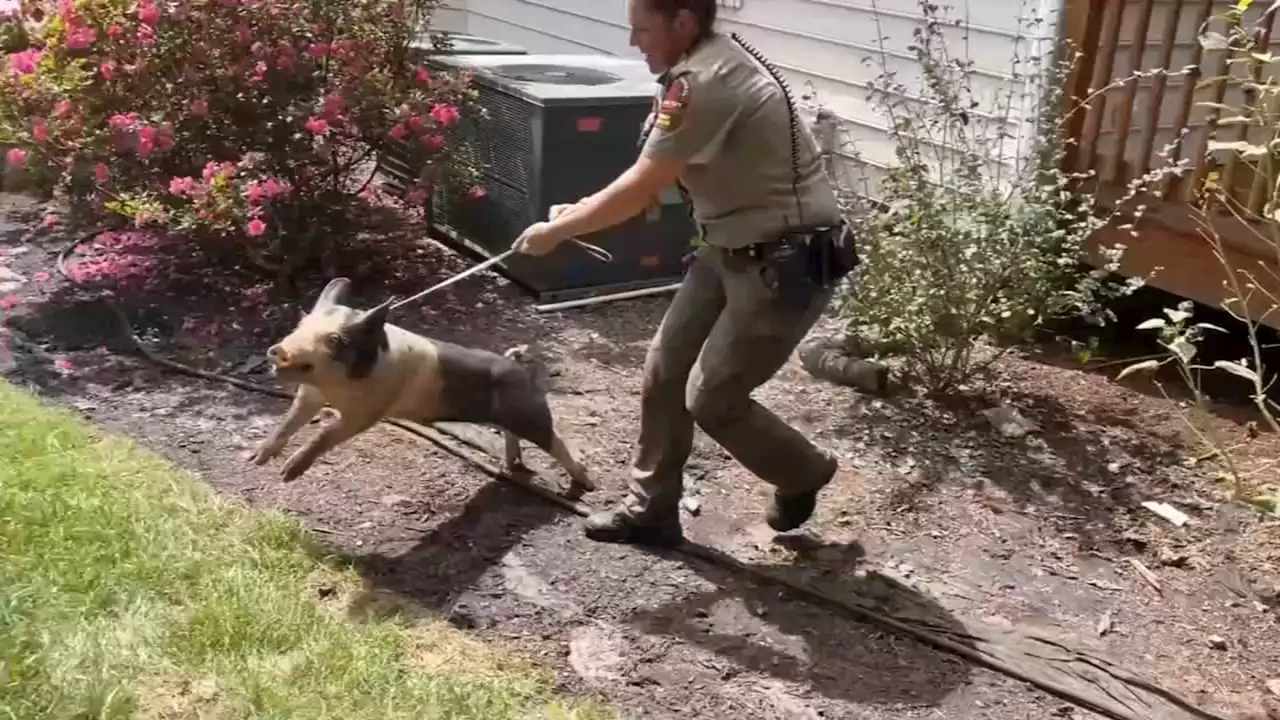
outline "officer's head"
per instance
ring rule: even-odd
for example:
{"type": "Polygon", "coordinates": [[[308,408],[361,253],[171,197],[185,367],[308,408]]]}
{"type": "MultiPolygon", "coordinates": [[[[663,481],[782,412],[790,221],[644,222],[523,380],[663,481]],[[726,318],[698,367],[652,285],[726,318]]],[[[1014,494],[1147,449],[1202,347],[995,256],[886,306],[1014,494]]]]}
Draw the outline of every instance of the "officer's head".
{"type": "Polygon", "coordinates": [[[631,29],[631,45],[638,48],[645,57],[651,71],[658,73],[665,72],[699,41],[712,33],[716,15],[716,0],[629,0],[628,12],[631,29]]]}

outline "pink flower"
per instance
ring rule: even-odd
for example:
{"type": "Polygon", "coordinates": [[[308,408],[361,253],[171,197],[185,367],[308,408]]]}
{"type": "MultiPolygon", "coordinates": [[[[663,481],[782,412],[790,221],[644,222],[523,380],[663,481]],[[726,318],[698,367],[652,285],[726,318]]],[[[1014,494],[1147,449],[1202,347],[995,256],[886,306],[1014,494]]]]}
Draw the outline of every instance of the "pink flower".
{"type": "Polygon", "coordinates": [[[97,183],[104,184],[110,179],[110,172],[107,166],[102,163],[97,163],[94,168],[94,176],[97,183]]]}
{"type": "Polygon", "coordinates": [[[202,117],[207,115],[209,111],[209,107],[207,101],[201,99],[197,99],[191,102],[191,110],[192,114],[198,117],[202,117]]]}
{"type": "Polygon", "coordinates": [[[262,183],[262,188],[268,197],[275,197],[286,193],[288,188],[273,178],[269,178],[262,183]]]}
{"type": "Polygon", "coordinates": [[[315,43],[308,48],[307,51],[308,56],[315,58],[324,58],[329,52],[329,45],[326,43],[315,43]]]}
{"type": "Polygon", "coordinates": [[[73,107],[70,101],[66,100],[62,100],[57,103],[54,110],[54,116],[60,118],[64,118],[71,114],[73,107]]]}
{"type": "Polygon", "coordinates": [[[59,358],[55,360],[55,366],[60,372],[67,373],[73,372],[75,368],[72,362],[65,358],[59,358]]]}
{"type": "Polygon", "coordinates": [[[322,113],[327,119],[332,119],[340,115],[345,106],[344,100],[341,96],[330,94],[322,98],[322,113]]]}
{"type": "Polygon", "coordinates": [[[488,193],[481,186],[472,186],[467,193],[468,197],[472,199],[477,199],[485,197],[488,193]]]}
{"type": "Polygon", "coordinates": [[[390,129],[388,136],[392,139],[398,141],[403,140],[407,134],[407,130],[403,125],[397,124],[390,129]]]}
{"type": "Polygon", "coordinates": [[[12,74],[20,76],[32,74],[36,72],[38,64],[43,56],[42,52],[37,50],[26,50],[21,52],[15,53],[9,55],[9,66],[12,74]]]}
{"type": "Polygon", "coordinates": [[[306,129],[313,134],[318,135],[326,134],[329,128],[328,124],[323,118],[312,117],[307,120],[305,124],[306,129]]]}
{"type": "Polygon", "coordinates": [[[136,151],[139,156],[144,159],[150,156],[155,149],[156,139],[156,130],[149,126],[143,126],[138,129],[138,133],[136,151]]]}
{"type": "Polygon", "coordinates": [[[21,304],[22,302],[21,298],[15,295],[11,295],[0,298],[0,308],[7,310],[11,309],[21,304]]]}
{"type": "Polygon", "coordinates": [[[460,116],[459,112],[456,107],[450,105],[440,104],[436,104],[431,111],[431,115],[433,119],[442,126],[448,127],[456,123],[460,116]]]}
{"type": "Polygon", "coordinates": [[[19,148],[11,148],[6,154],[6,167],[19,169],[27,166],[27,156],[26,152],[19,148]]]}
{"type": "Polygon", "coordinates": [[[107,32],[108,37],[114,40],[119,38],[123,34],[124,30],[120,25],[114,24],[108,27],[107,32]]]}
{"type": "Polygon", "coordinates": [[[60,223],[60,219],[58,215],[54,214],[46,214],[42,220],[42,226],[46,228],[50,228],[58,226],[60,223]]]}
{"type": "Polygon", "coordinates": [[[260,205],[265,197],[265,190],[261,184],[257,182],[251,182],[246,189],[246,197],[248,202],[252,205],[260,205]]]}
{"type": "Polygon", "coordinates": [[[425,68],[420,66],[415,68],[415,81],[420,85],[428,85],[431,81],[431,77],[425,68]]]}
{"type": "Polygon", "coordinates": [[[438,135],[429,135],[421,137],[421,143],[427,150],[435,152],[444,146],[444,139],[438,135]]]}
{"type": "Polygon", "coordinates": [[[183,196],[190,193],[194,186],[194,179],[189,177],[174,177],[169,184],[169,193],[175,196],[183,196]]]}
{"type": "Polygon", "coordinates": [[[160,14],[159,8],[153,3],[149,2],[139,3],[137,14],[139,22],[145,25],[153,25],[159,20],[160,14]]]}
{"type": "Polygon", "coordinates": [[[253,237],[261,236],[266,230],[266,224],[261,219],[255,218],[250,220],[246,227],[248,234],[253,237]]]}
{"type": "Polygon", "coordinates": [[[111,61],[103,61],[99,68],[99,74],[104,80],[111,81],[115,76],[115,64],[111,61]]]}
{"type": "Polygon", "coordinates": [[[249,44],[252,40],[252,30],[246,26],[240,25],[235,29],[237,40],[242,44],[249,44]]]}
{"type": "Polygon", "coordinates": [[[37,273],[32,277],[38,282],[47,282],[52,278],[49,272],[42,271],[37,273]]]}
{"type": "Polygon", "coordinates": [[[155,42],[155,31],[153,27],[148,25],[140,25],[136,35],[138,43],[143,46],[152,46],[155,42]]]}
{"type": "Polygon", "coordinates": [[[97,38],[96,30],[93,27],[81,26],[73,29],[66,35],[65,42],[67,48],[72,49],[82,49],[91,46],[97,38]]]}
{"type": "Polygon", "coordinates": [[[45,122],[38,119],[33,123],[32,136],[37,143],[42,144],[48,142],[50,135],[48,128],[45,122]]]}
{"type": "Polygon", "coordinates": [[[117,114],[113,115],[107,120],[110,127],[116,130],[132,130],[138,122],[138,117],[136,113],[130,113],[126,114],[117,114]]]}

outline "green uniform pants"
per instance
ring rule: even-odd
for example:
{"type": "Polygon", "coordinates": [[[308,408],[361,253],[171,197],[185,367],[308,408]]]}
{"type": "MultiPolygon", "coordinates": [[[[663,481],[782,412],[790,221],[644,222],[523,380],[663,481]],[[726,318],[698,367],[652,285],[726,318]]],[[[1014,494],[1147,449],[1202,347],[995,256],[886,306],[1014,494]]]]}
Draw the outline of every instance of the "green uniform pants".
{"type": "Polygon", "coordinates": [[[784,495],[813,490],[830,478],[833,458],[810,442],[806,437],[751,398],[751,393],[774,375],[821,316],[834,291],[828,288],[816,293],[806,308],[781,303],[763,275],[764,263],[739,255],[734,257],[714,246],[701,247],[664,317],[648,351],[645,366],[639,446],[633,462],[628,510],[635,517],[660,516],[675,512],[683,489],[683,467],[692,449],[695,422],[737,461],[784,495]]]}

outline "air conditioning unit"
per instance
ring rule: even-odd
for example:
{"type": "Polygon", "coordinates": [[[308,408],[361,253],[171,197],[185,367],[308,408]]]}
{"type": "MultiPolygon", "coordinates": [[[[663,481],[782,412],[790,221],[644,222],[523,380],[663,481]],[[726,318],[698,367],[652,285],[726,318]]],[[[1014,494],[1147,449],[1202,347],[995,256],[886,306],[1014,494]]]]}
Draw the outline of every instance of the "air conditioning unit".
{"type": "MultiPolygon", "coordinates": [[[[639,134],[652,106],[657,80],[641,60],[585,54],[529,54],[518,56],[482,55],[439,56],[433,60],[454,69],[472,71],[479,102],[489,117],[459,125],[484,168],[484,197],[452,200],[437,196],[433,220],[440,234],[489,257],[508,249],[521,230],[546,216],[551,205],[573,202],[606,186],[636,160],[639,134]]],[[[545,257],[514,256],[501,264],[509,278],[536,294],[540,302],[553,302],[670,284],[679,280],[696,229],[678,193],[671,187],[655,208],[614,228],[583,238],[610,251],[614,262],[602,263],[570,243],[545,257]]]]}
{"type": "MultiPolygon", "coordinates": [[[[421,63],[429,68],[438,69],[442,67],[436,59],[441,56],[471,54],[523,55],[528,53],[525,49],[517,45],[494,39],[474,35],[450,32],[428,32],[421,35],[409,44],[410,62],[421,63]]],[[[396,143],[397,147],[383,154],[378,160],[384,189],[398,196],[403,194],[407,188],[418,180],[422,168],[411,167],[402,143],[396,143]]],[[[432,216],[433,210],[429,205],[427,209],[428,217],[432,216]]]]}
{"type": "Polygon", "coordinates": [[[526,55],[528,50],[517,45],[494,39],[467,34],[450,32],[432,32],[424,34],[409,45],[416,61],[426,60],[429,64],[431,56],[442,55],[490,54],[501,55],[526,55]]]}

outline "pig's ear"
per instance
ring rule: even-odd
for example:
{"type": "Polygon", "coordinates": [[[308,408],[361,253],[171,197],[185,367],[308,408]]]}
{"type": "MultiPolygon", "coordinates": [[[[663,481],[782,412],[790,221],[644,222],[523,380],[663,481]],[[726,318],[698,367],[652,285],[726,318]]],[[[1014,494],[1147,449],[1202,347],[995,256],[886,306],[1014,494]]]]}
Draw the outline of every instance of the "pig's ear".
{"type": "Polygon", "coordinates": [[[332,306],[344,304],[348,297],[351,284],[349,278],[339,277],[330,281],[322,291],[313,308],[313,312],[332,306]]]}

